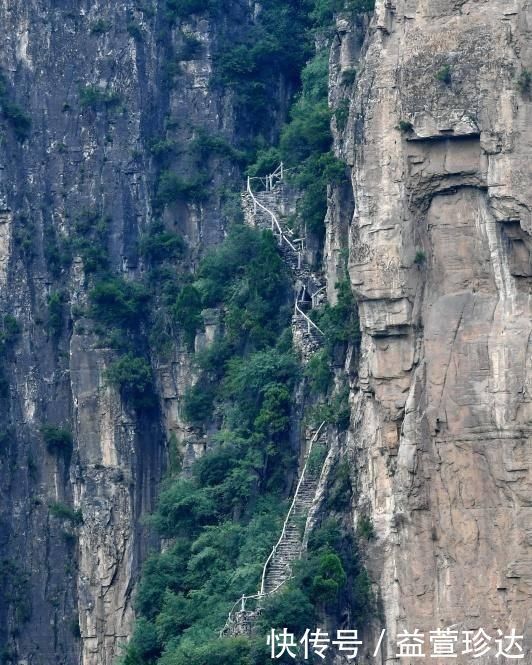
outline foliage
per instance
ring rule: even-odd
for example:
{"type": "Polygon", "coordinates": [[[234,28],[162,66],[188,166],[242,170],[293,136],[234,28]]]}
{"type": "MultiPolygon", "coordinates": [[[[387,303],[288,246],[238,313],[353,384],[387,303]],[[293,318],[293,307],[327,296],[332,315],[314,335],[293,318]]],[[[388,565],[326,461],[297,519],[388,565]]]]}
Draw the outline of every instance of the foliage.
{"type": "Polygon", "coordinates": [[[408,133],[412,131],[413,131],[413,125],[410,121],[402,119],[403,120],[400,120],[396,128],[397,129],[403,133],[408,133]]]}
{"type": "Polygon", "coordinates": [[[351,502],[352,490],[349,466],[346,461],[337,463],[331,475],[327,495],[326,506],[328,511],[344,511],[349,508],[351,502]]]}
{"type": "Polygon", "coordinates": [[[177,174],[171,171],[163,171],[160,176],[158,184],[156,202],[161,207],[181,202],[200,202],[206,198],[208,194],[206,187],[206,179],[200,175],[195,176],[192,180],[186,180],[177,174]]]}
{"type": "Polygon", "coordinates": [[[98,110],[111,108],[120,102],[120,96],[116,91],[110,90],[106,90],[95,85],[88,85],[79,89],[79,95],[80,105],[82,109],[89,109],[98,110]]]}
{"type": "Polygon", "coordinates": [[[72,243],[66,237],[61,234],[57,235],[51,232],[45,240],[44,253],[47,266],[50,272],[56,279],[60,277],[63,270],[70,266],[72,259],[72,243]]]}
{"type": "Polygon", "coordinates": [[[195,14],[203,13],[209,10],[212,5],[212,0],[166,0],[166,4],[169,18],[174,19],[178,19],[188,18],[190,15],[195,14]]]}
{"type": "Polygon", "coordinates": [[[21,107],[9,98],[7,81],[3,73],[0,71],[0,109],[8,122],[13,128],[16,138],[20,141],[26,140],[29,136],[31,128],[31,118],[25,113],[21,107]]]}
{"type": "Polygon", "coordinates": [[[239,108],[242,121],[256,132],[269,131],[268,119],[263,112],[263,108],[274,107],[276,103],[268,93],[277,84],[279,75],[283,78],[288,89],[299,85],[301,69],[312,53],[312,37],[309,30],[311,24],[305,2],[297,1],[289,4],[281,0],[271,0],[264,4],[254,23],[246,31],[246,36],[227,41],[221,44],[215,60],[216,70],[220,83],[233,89],[239,108]]]}
{"type": "Polygon", "coordinates": [[[41,426],[40,431],[47,448],[50,453],[61,455],[67,455],[72,451],[73,443],[72,433],[70,431],[63,428],[48,424],[41,426]]]}
{"type": "Polygon", "coordinates": [[[222,136],[213,135],[208,133],[202,129],[197,129],[195,137],[190,144],[190,150],[195,153],[200,161],[204,161],[214,154],[223,157],[227,157],[237,162],[244,162],[247,156],[243,151],[238,150],[233,146],[222,136]]]}
{"type": "Polygon", "coordinates": [[[59,502],[54,502],[49,505],[49,511],[52,516],[62,520],[66,520],[70,521],[73,525],[80,525],[83,520],[81,510],[75,510],[71,507],[63,503],[59,502]]]}
{"type": "Polygon", "coordinates": [[[365,540],[370,540],[375,537],[374,527],[371,519],[368,515],[363,515],[359,520],[357,526],[357,535],[361,538],[365,540]]]}
{"type": "Polygon", "coordinates": [[[336,125],[340,132],[345,129],[349,115],[349,100],[345,99],[340,102],[340,103],[334,112],[334,116],[336,121],[336,125]]]}
{"type": "Polygon", "coordinates": [[[424,251],[419,249],[416,252],[414,259],[414,264],[420,266],[424,264],[426,260],[426,255],[424,251]]]}
{"type": "Polygon", "coordinates": [[[313,449],[308,459],[308,470],[312,475],[318,474],[321,470],[325,461],[327,453],[327,449],[324,445],[320,443],[316,443],[313,447],[313,449]]]}
{"type": "Polygon", "coordinates": [[[126,28],[128,33],[131,37],[137,41],[139,41],[144,37],[143,32],[141,27],[137,23],[133,21],[128,21],[126,28]]]}
{"type": "Polygon", "coordinates": [[[356,68],[349,68],[342,71],[341,80],[342,84],[347,86],[351,85],[356,81],[357,73],[356,68]]]}
{"type": "Polygon", "coordinates": [[[336,391],[332,396],[328,397],[326,402],[320,402],[310,411],[311,421],[315,427],[324,422],[333,425],[341,431],[348,429],[350,418],[350,409],[348,400],[349,394],[349,388],[345,384],[342,389],[336,391]]]}
{"type": "Polygon", "coordinates": [[[185,246],[182,238],[179,234],[166,230],[163,223],[159,222],[155,222],[150,227],[145,235],[141,237],[139,248],[141,254],[148,262],[155,263],[182,257],[184,252],[185,246]]]}
{"type": "Polygon", "coordinates": [[[48,310],[48,327],[53,337],[57,339],[60,335],[63,327],[63,301],[64,297],[61,292],[51,292],[47,298],[48,310]]]}
{"type": "Polygon", "coordinates": [[[182,36],[182,43],[176,54],[176,59],[179,61],[191,61],[197,59],[201,54],[203,46],[201,41],[195,35],[184,33],[182,36]]]}
{"type": "Polygon", "coordinates": [[[445,64],[436,72],[435,77],[437,80],[447,85],[451,83],[452,78],[451,71],[451,67],[449,64],[445,64]]]}
{"type": "Polygon", "coordinates": [[[4,350],[13,346],[19,337],[21,332],[21,327],[16,318],[8,314],[0,318],[0,350],[4,350]]]}
{"type": "Polygon", "coordinates": [[[276,243],[271,233],[267,232],[258,233],[244,226],[235,226],[230,232],[226,241],[216,250],[208,255],[202,263],[198,271],[198,279],[195,284],[202,297],[203,307],[215,307],[223,302],[226,312],[225,322],[227,338],[235,348],[243,349],[248,345],[259,348],[275,342],[279,332],[288,322],[288,312],[285,306],[285,295],[287,291],[287,280],[286,269],[278,253],[276,243]]]}
{"type": "Polygon", "coordinates": [[[334,349],[337,345],[349,343],[356,344],[360,341],[360,329],[357,304],[351,289],[349,278],[347,275],[336,284],[337,300],[335,305],[326,304],[316,312],[315,317],[319,326],[325,333],[326,348],[332,360],[334,349]]]}
{"type": "Polygon", "coordinates": [[[130,401],[135,408],[149,407],[153,405],[155,400],[153,382],[151,367],[145,358],[136,356],[132,353],[127,353],[110,364],[105,373],[105,376],[108,382],[120,389],[126,399],[130,401]]]}
{"type": "Polygon", "coordinates": [[[97,282],[89,294],[91,305],[91,316],[97,321],[108,326],[116,326],[128,329],[137,327],[144,315],[149,295],[145,287],[139,283],[127,281],[119,277],[106,277],[97,282]]]}
{"type": "Polygon", "coordinates": [[[517,86],[521,94],[525,95],[529,93],[531,89],[532,85],[532,73],[529,69],[523,68],[519,75],[517,79],[517,86]]]}
{"type": "Polygon", "coordinates": [[[306,365],[305,372],[311,392],[315,394],[326,394],[332,382],[332,374],[330,366],[330,356],[326,349],[321,349],[313,354],[306,365]]]}
{"type": "Polygon", "coordinates": [[[184,339],[188,349],[193,351],[196,334],[203,322],[201,314],[202,308],[202,300],[199,292],[194,286],[189,284],[184,286],[177,297],[173,310],[174,317],[184,334],[184,339]]]}
{"type": "Polygon", "coordinates": [[[111,28],[112,26],[110,22],[104,19],[100,18],[91,24],[90,33],[94,35],[99,35],[107,33],[111,28]]]}
{"type": "Polygon", "coordinates": [[[110,222],[110,218],[93,210],[82,210],[76,218],[74,224],[74,231],[71,246],[71,250],[80,256],[83,262],[83,267],[85,275],[99,274],[105,272],[109,266],[108,247],[107,249],[110,222]]]}
{"type": "Polygon", "coordinates": [[[317,26],[322,26],[327,25],[332,23],[335,14],[339,12],[347,12],[357,14],[371,11],[374,7],[374,0],[315,0],[312,16],[317,26]]]}

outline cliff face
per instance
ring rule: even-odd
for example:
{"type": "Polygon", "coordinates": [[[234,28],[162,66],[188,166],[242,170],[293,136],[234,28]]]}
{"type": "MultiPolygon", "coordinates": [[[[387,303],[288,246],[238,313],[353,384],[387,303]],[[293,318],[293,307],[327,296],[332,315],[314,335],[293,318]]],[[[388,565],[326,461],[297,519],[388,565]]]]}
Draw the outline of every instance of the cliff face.
{"type": "MultiPolygon", "coordinates": [[[[363,54],[357,63],[357,28],[341,20],[333,54],[333,95],[351,100],[346,131],[336,131],[337,148],[351,165],[355,212],[350,220],[334,213],[329,221],[327,262],[333,275],[342,238],[348,239],[350,280],[358,299],[363,337],[358,380],[352,391],[351,453],[354,457],[359,498],[354,519],[369,509],[377,532],[367,562],[379,586],[388,639],[387,660],[394,661],[396,634],[403,629],[427,631],[451,625],[460,630],[484,628],[489,635],[515,627],[518,634],[530,633],[532,496],[531,471],[532,189],[529,78],[526,69],[531,64],[530,8],[526,3],[378,2],[363,54]],[[341,80],[356,65],[357,82],[342,93],[341,80]]],[[[478,662],[495,662],[493,651],[478,662]]]]}
{"type": "MultiPolygon", "coordinates": [[[[81,218],[106,219],[105,251],[112,271],[134,281],[145,267],[138,254],[138,239],[153,219],[156,167],[147,146],[162,139],[185,144],[199,127],[234,141],[234,118],[230,95],[208,90],[212,69],[211,52],[226,26],[198,20],[179,27],[169,25],[164,9],[136,2],[74,2],[0,1],[0,19],[3,35],[0,58],[3,80],[0,158],[0,311],[17,320],[20,332],[5,351],[0,416],[2,440],[0,542],[2,557],[0,608],[0,639],[8,662],[110,664],[131,628],[133,616],[131,595],[138,570],[149,544],[141,519],[152,508],[157,485],[164,471],[168,434],[181,431],[176,405],[187,368],[186,357],[175,352],[163,365],[157,358],[160,405],[142,419],[104,379],[112,355],[81,314],[91,283],[75,250],[70,263],[60,260],[61,245],[73,237],[81,218]],[[39,429],[47,424],[72,432],[74,448],[61,454],[46,446],[39,429]],[[195,48],[195,57],[180,56],[187,44],[195,48]]],[[[219,192],[204,202],[166,208],[165,223],[186,238],[192,265],[196,251],[221,239],[224,225],[219,192]]],[[[212,167],[213,192],[241,181],[234,167],[226,164],[223,174],[212,167]]],[[[237,7],[229,22],[239,27],[249,19],[245,9],[237,7]]],[[[185,174],[190,165],[182,155],[173,159],[172,168],[185,174]]]]}

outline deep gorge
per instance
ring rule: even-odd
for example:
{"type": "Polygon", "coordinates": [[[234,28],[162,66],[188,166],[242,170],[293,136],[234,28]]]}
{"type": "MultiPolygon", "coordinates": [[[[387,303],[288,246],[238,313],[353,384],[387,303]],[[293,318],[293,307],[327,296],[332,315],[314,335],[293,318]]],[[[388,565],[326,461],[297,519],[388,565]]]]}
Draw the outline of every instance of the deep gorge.
{"type": "MultiPolygon", "coordinates": [[[[529,629],[531,501],[530,291],[532,285],[529,146],[530,68],[529,6],[494,2],[366,2],[362,0],[232,1],[174,0],[85,3],[72,0],[0,0],[0,415],[0,661],[20,665],[199,665],[271,662],[265,636],[271,627],[286,626],[301,635],[306,628],[359,628],[368,662],[382,627],[387,630],[379,662],[393,662],[398,632],[415,626],[426,632],[452,624],[463,630],[529,629]],[[305,464],[308,495],[290,524],[290,545],[306,543],[290,579],[264,603],[251,634],[218,636],[231,607],[242,594],[256,593],[264,564],[279,534],[305,464]],[[279,215],[283,238],[246,192],[248,175],[257,196],[279,215]],[[283,163],[284,175],[269,197],[265,178],[283,163]]],[[[481,665],[496,663],[494,654],[478,660],[481,665]]]]}

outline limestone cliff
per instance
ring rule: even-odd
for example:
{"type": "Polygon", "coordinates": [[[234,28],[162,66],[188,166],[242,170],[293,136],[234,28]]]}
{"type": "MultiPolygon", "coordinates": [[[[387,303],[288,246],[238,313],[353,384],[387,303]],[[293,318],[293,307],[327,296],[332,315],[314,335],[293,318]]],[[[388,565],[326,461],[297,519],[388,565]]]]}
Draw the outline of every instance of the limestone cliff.
{"type": "MultiPolygon", "coordinates": [[[[529,637],[523,662],[532,662],[530,612],[532,600],[532,390],[532,254],[532,189],[529,76],[532,53],[530,6],[524,2],[379,2],[361,54],[359,28],[340,17],[332,58],[332,95],[335,103],[347,98],[350,111],[345,129],[336,127],[336,149],[350,164],[355,213],[346,219],[334,195],[329,218],[327,257],[329,273],[335,276],[342,242],[348,242],[350,280],[359,302],[363,339],[358,377],[353,377],[351,434],[347,452],[353,459],[359,498],[353,518],[370,511],[377,534],[366,556],[374,582],[378,585],[388,644],[381,662],[395,662],[396,633],[405,629],[428,631],[453,625],[456,630],[484,629],[491,636],[511,628],[529,637]]],[[[496,663],[495,650],[475,662],[496,663]]],[[[454,662],[470,662],[464,655],[454,662]]]]}
{"type": "MultiPolygon", "coordinates": [[[[113,272],[135,281],[146,267],[138,252],[138,239],[155,217],[153,206],[157,166],[151,145],[160,141],[164,147],[190,142],[200,128],[235,141],[231,93],[209,90],[213,50],[223,31],[238,29],[249,19],[247,11],[237,6],[228,26],[198,19],[179,25],[169,23],[166,6],[134,2],[5,1],[0,2],[2,97],[0,157],[0,312],[16,320],[21,332],[4,352],[0,407],[0,429],[2,434],[0,544],[2,550],[0,614],[0,639],[3,663],[111,665],[121,643],[130,633],[133,616],[131,597],[139,566],[149,546],[141,516],[152,509],[157,485],[165,470],[166,446],[171,431],[181,435],[177,404],[187,370],[186,353],[177,349],[163,363],[154,355],[152,364],[158,367],[160,405],[142,420],[103,377],[113,355],[84,319],[91,282],[76,251],[64,262],[60,252],[72,239],[81,218],[104,219],[107,225],[103,250],[113,272]],[[72,434],[73,449],[63,456],[51,453],[39,431],[46,424],[72,434]]],[[[164,223],[184,236],[192,265],[195,253],[223,237],[222,188],[240,187],[240,173],[229,163],[221,173],[216,156],[210,163],[214,195],[199,203],[169,207],[164,223]]],[[[186,175],[191,163],[180,153],[170,162],[173,169],[186,175]]]]}

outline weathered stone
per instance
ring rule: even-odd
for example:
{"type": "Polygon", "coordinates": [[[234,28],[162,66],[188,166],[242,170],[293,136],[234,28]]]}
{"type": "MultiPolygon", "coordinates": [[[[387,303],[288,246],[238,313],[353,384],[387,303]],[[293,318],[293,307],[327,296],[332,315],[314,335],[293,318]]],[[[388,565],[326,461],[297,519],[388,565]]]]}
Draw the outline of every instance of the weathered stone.
{"type": "MultiPolygon", "coordinates": [[[[528,64],[530,8],[519,1],[509,13],[504,3],[400,2],[392,6],[380,0],[358,68],[357,81],[350,94],[350,115],[345,132],[336,134],[336,149],[352,166],[352,183],[356,209],[348,224],[337,215],[328,217],[328,265],[346,235],[349,239],[351,283],[360,303],[363,334],[358,384],[351,399],[356,414],[349,444],[357,453],[358,504],[371,507],[377,538],[369,548],[367,562],[372,579],[378,583],[387,633],[384,662],[404,662],[394,657],[397,632],[416,627],[425,632],[451,624],[461,630],[483,628],[491,634],[514,627],[519,635],[527,632],[532,601],[530,540],[532,477],[531,271],[532,175],[530,168],[530,98],[515,85],[518,72],[528,64]]],[[[332,72],[337,77],[341,49],[335,50],[332,72]]],[[[531,642],[527,642],[523,662],[532,662],[531,642]]],[[[469,663],[468,657],[459,655],[455,663],[469,663]]],[[[494,653],[480,662],[494,663],[494,653]]],[[[337,39],[350,32],[344,25],[337,39]]]]}

